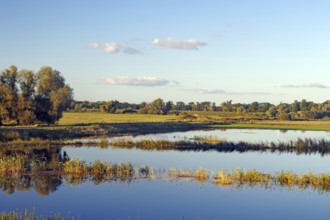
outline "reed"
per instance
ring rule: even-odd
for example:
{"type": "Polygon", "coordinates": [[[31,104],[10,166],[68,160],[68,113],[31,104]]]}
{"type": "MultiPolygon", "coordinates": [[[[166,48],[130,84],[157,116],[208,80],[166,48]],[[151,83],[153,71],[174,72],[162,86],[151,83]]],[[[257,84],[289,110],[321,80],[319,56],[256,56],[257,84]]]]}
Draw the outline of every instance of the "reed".
{"type": "Polygon", "coordinates": [[[76,219],[76,218],[68,216],[66,217],[58,213],[57,214],[43,215],[38,214],[33,208],[31,211],[27,209],[26,208],[24,212],[16,210],[14,211],[10,211],[8,212],[4,211],[0,213],[0,220],[65,220],[76,219]]]}
{"type": "Polygon", "coordinates": [[[228,173],[223,170],[220,170],[214,178],[214,182],[217,184],[224,185],[232,185],[234,182],[234,178],[228,173]]]}
{"type": "Polygon", "coordinates": [[[207,181],[209,178],[209,176],[208,171],[202,168],[200,168],[194,171],[192,170],[184,171],[186,170],[179,170],[172,168],[171,168],[168,172],[169,177],[172,179],[187,178],[194,179],[198,181],[203,182],[207,181]]]}
{"type": "Polygon", "coordinates": [[[28,168],[27,158],[23,156],[19,155],[17,156],[4,156],[0,158],[0,173],[20,173],[25,172],[28,168]]]}
{"type": "Polygon", "coordinates": [[[87,165],[86,162],[77,158],[74,158],[69,160],[63,164],[63,168],[62,168],[65,173],[72,174],[84,174],[88,173],[88,169],[89,170],[87,165]]]}
{"type": "Polygon", "coordinates": [[[223,140],[215,138],[216,137],[210,137],[195,137],[193,141],[179,141],[157,140],[148,139],[135,141],[122,139],[116,140],[111,141],[108,145],[123,148],[136,148],[146,150],[168,150],[191,151],[207,151],[230,152],[236,151],[239,152],[257,151],[266,152],[268,151],[273,152],[294,152],[297,154],[301,154],[320,153],[321,155],[330,154],[330,141],[323,139],[318,140],[306,138],[307,139],[299,139],[286,142],[270,142],[250,143],[241,141],[237,143],[223,140]]]}

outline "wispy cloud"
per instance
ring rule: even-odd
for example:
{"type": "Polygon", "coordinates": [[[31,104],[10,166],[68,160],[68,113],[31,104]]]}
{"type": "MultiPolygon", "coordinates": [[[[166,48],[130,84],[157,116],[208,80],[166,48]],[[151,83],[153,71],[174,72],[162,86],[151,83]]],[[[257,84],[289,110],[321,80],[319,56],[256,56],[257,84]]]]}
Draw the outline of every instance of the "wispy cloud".
{"type": "Polygon", "coordinates": [[[271,95],[271,93],[263,92],[229,92],[224,90],[218,89],[202,88],[204,89],[187,89],[184,91],[192,91],[198,94],[206,94],[210,95],[214,94],[231,95],[271,95]]]}
{"type": "Polygon", "coordinates": [[[101,44],[100,44],[96,42],[91,42],[93,43],[88,44],[89,49],[90,48],[103,50],[105,52],[111,54],[115,54],[121,52],[127,54],[133,55],[142,54],[142,50],[141,52],[139,49],[126,45],[128,44],[123,44],[112,42],[108,42],[101,44]]]}
{"type": "Polygon", "coordinates": [[[140,86],[149,87],[160,86],[173,85],[178,86],[180,82],[174,81],[172,81],[155,77],[146,76],[134,77],[125,76],[122,76],[118,77],[107,77],[103,79],[102,78],[102,83],[110,85],[114,85],[133,86],[140,86]]]}
{"type": "Polygon", "coordinates": [[[284,88],[316,88],[325,89],[329,89],[330,87],[326,86],[322,84],[316,83],[305,83],[307,84],[299,85],[291,85],[293,84],[283,85],[280,87],[284,88]]]}
{"type": "Polygon", "coordinates": [[[173,49],[190,50],[198,50],[200,46],[205,46],[208,44],[205,42],[194,39],[181,40],[177,40],[170,38],[165,39],[161,39],[155,38],[150,44],[173,49]]]}

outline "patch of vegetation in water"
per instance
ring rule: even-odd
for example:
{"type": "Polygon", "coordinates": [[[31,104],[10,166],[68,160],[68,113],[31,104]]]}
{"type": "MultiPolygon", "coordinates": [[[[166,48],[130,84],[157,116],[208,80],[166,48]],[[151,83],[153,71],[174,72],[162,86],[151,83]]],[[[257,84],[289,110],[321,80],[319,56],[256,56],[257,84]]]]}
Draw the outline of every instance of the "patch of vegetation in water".
{"type": "Polygon", "coordinates": [[[303,139],[297,138],[299,139],[291,141],[285,142],[270,142],[250,143],[241,141],[237,143],[218,139],[213,137],[198,137],[193,141],[179,141],[157,140],[150,139],[140,140],[135,141],[122,139],[112,141],[108,144],[115,147],[124,148],[134,148],[146,150],[168,150],[191,151],[208,151],[229,152],[233,152],[235,151],[240,152],[257,151],[264,152],[262,151],[279,152],[293,152],[297,154],[302,154],[319,153],[323,155],[330,153],[330,141],[323,139],[318,140],[309,138],[303,139]]]}

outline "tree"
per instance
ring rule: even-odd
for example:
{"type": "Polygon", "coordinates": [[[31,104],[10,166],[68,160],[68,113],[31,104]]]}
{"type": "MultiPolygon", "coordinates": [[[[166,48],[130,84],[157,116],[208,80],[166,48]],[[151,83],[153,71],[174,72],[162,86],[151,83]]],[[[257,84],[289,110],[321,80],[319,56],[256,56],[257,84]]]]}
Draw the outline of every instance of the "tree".
{"type": "Polygon", "coordinates": [[[300,111],[300,104],[296,99],[293,104],[292,102],[291,109],[292,107],[292,112],[298,113],[296,112],[300,111]]]}
{"type": "Polygon", "coordinates": [[[0,76],[0,83],[2,88],[1,88],[3,95],[2,100],[0,100],[2,108],[1,113],[2,111],[2,116],[0,116],[3,120],[7,120],[8,122],[12,120],[17,120],[18,110],[18,96],[17,79],[17,75],[18,75],[16,66],[13,65],[3,71],[2,72],[0,76]]]}
{"type": "Polygon", "coordinates": [[[38,120],[44,122],[49,123],[53,123],[57,121],[62,115],[63,111],[67,109],[70,105],[73,99],[73,91],[69,86],[65,84],[65,80],[62,76],[60,72],[49,67],[42,67],[37,73],[37,83],[36,106],[36,116],[38,120]]]}
{"type": "Polygon", "coordinates": [[[267,110],[266,115],[271,118],[275,117],[277,112],[275,107],[273,106],[272,106],[267,110]]]}
{"type": "Polygon", "coordinates": [[[244,107],[240,106],[236,109],[236,113],[240,115],[246,113],[246,109],[244,107]]]}
{"type": "Polygon", "coordinates": [[[167,113],[165,108],[165,104],[163,100],[159,98],[148,104],[144,107],[139,110],[138,113],[145,114],[165,114],[167,113]]]}
{"type": "Polygon", "coordinates": [[[4,85],[5,84],[0,83],[0,125],[2,125],[4,121],[8,121],[10,120],[8,108],[7,104],[10,99],[10,89],[4,85]]]}
{"type": "Polygon", "coordinates": [[[259,110],[259,103],[258,102],[254,102],[252,103],[251,103],[248,110],[250,111],[248,112],[258,112],[259,110]]]}

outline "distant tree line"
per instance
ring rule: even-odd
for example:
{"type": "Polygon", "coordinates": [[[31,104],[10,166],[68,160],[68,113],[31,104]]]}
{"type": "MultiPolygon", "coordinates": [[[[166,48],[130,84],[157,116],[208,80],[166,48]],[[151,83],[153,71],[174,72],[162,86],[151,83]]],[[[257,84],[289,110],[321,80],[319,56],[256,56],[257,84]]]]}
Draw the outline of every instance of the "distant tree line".
{"type": "Polygon", "coordinates": [[[187,103],[180,101],[175,103],[171,101],[165,102],[159,98],[150,103],[143,102],[139,104],[132,104],[125,102],[120,102],[116,100],[112,100],[108,102],[90,102],[86,101],[82,102],[76,102],[71,109],[71,111],[98,111],[110,113],[129,113],[152,114],[178,114],[183,111],[203,111],[226,112],[236,113],[238,115],[242,115],[251,113],[260,114],[270,119],[291,120],[321,119],[325,117],[330,117],[330,101],[326,101],[322,103],[316,103],[304,100],[298,101],[297,100],[292,103],[281,103],[276,105],[266,102],[253,102],[249,104],[233,103],[230,101],[223,102],[219,105],[213,102],[191,102],[187,103]]]}
{"type": "Polygon", "coordinates": [[[59,71],[55,70],[50,67],[41,67],[39,71],[35,73],[33,71],[24,69],[18,70],[16,66],[13,65],[2,71],[0,75],[0,125],[6,124],[23,125],[28,125],[38,123],[44,123],[51,124],[56,122],[62,116],[62,112],[69,108],[73,100],[73,91],[65,82],[65,80],[59,71]]]}

